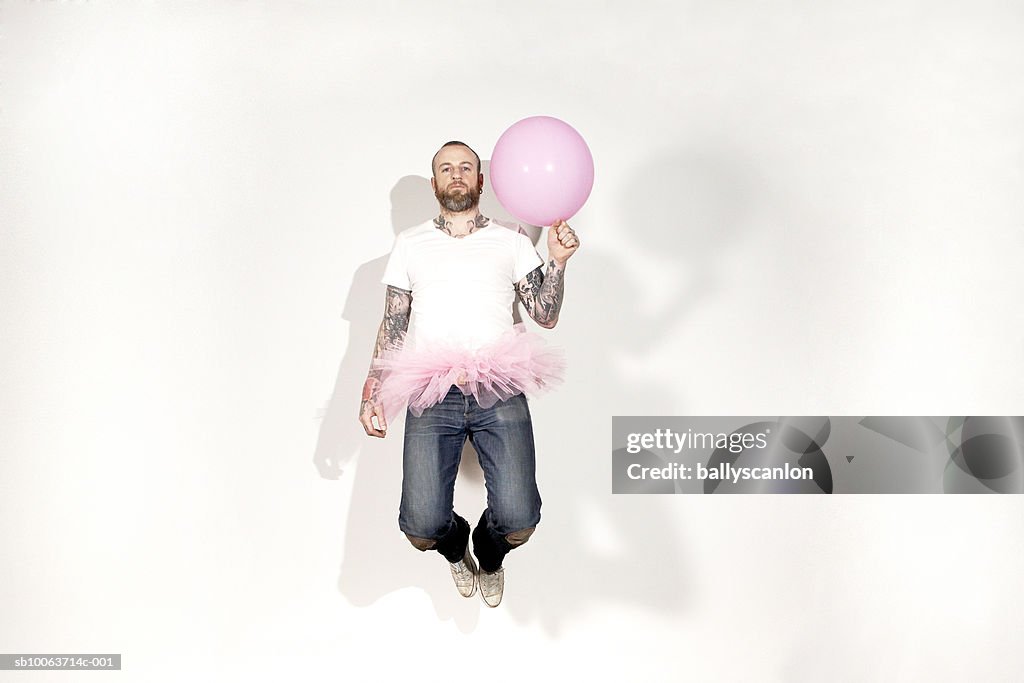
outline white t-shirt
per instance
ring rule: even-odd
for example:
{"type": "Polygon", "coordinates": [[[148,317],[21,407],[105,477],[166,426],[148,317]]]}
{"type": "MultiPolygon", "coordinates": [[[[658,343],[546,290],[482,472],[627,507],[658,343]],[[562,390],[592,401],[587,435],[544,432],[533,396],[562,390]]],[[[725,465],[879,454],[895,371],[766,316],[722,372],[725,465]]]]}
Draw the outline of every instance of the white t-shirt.
{"type": "Polygon", "coordinates": [[[513,327],[512,306],[515,296],[515,284],[543,262],[526,235],[493,222],[462,238],[453,237],[436,228],[432,220],[398,233],[381,281],[385,284],[412,291],[412,316],[410,342],[415,349],[434,342],[456,345],[473,350],[495,339],[513,327]]]}

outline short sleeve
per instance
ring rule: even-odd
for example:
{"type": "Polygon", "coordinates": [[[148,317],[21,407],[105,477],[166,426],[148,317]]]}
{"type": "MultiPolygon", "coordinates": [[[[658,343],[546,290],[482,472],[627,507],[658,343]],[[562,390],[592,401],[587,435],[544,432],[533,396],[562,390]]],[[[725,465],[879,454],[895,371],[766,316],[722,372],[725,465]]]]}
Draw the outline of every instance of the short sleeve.
{"type": "Polygon", "coordinates": [[[516,236],[517,252],[513,277],[513,282],[518,282],[533,270],[543,265],[543,261],[535,249],[530,239],[525,234],[519,233],[516,236]]]}
{"type": "Polygon", "coordinates": [[[394,246],[387,262],[381,282],[404,290],[410,290],[412,289],[408,273],[407,262],[405,252],[405,242],[401,235],[396,237],[394,246]]]}

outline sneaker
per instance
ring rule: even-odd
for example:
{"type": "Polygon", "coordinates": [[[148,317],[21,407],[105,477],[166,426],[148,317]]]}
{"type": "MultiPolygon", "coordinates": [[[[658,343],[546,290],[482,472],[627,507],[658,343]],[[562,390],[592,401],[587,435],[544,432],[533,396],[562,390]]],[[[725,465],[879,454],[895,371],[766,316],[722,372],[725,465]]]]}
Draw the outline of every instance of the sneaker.
{"type": "Polygon", "coordinates": [[[478,575],[480,586],[481,596],[484,602],[490,607],[497,607],[500,603],[503,595],[504,573],[504,569],[500,568],[495,572],[488,572],[481,570],[478,575]]]}
{"type": "Polygon", "coordinates": [[[458,591],[462,596],[467,598],[472,597],[476,590],[477,584],[477,567],[467,543],[467,547],[463,559],[455,563],[449,563],[452,576],[458,591]]]}

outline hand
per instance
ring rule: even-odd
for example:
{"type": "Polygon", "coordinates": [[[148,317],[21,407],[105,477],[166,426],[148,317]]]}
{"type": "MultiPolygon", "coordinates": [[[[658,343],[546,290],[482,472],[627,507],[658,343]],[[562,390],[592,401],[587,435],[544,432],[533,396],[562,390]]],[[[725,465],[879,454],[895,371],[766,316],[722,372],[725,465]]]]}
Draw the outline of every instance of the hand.
{"type": "Polygon", "coordinates": [[[368,435],[380,438],[385,438],[387,427],[383,407],[379,397],[380,385],[380,380],[374,377],[368,377],[364,385],[360,409],[359,420],[368,435]],[[372,422],[375,416],[377,420],[377,426],[372,422]]]}
{"type": "Polygon", "coordinates": [[[561,265],[565,264],[568,259],[579,247],[580,243],[576,234],[564,220],[559,219],[552,224],[548,231],[548,256],[561,265]]]}

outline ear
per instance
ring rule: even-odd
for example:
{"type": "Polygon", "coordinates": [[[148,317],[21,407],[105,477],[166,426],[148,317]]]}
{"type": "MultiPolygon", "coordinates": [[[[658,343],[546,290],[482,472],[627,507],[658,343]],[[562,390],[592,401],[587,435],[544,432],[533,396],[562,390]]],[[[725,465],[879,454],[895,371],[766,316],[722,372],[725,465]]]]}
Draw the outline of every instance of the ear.
{"type": "Polygon", "coordinates": [[[482,172],[480,172],[478,178],[478,189],[482,190],[484,187],[484,176],[482,172]]]}
{"type": "Polygon", "coordinates": [[[430,183],[431,181],[431,186],[433,191],[436,192],[436,185],[435,178],[431,176],[430,183]]]}

